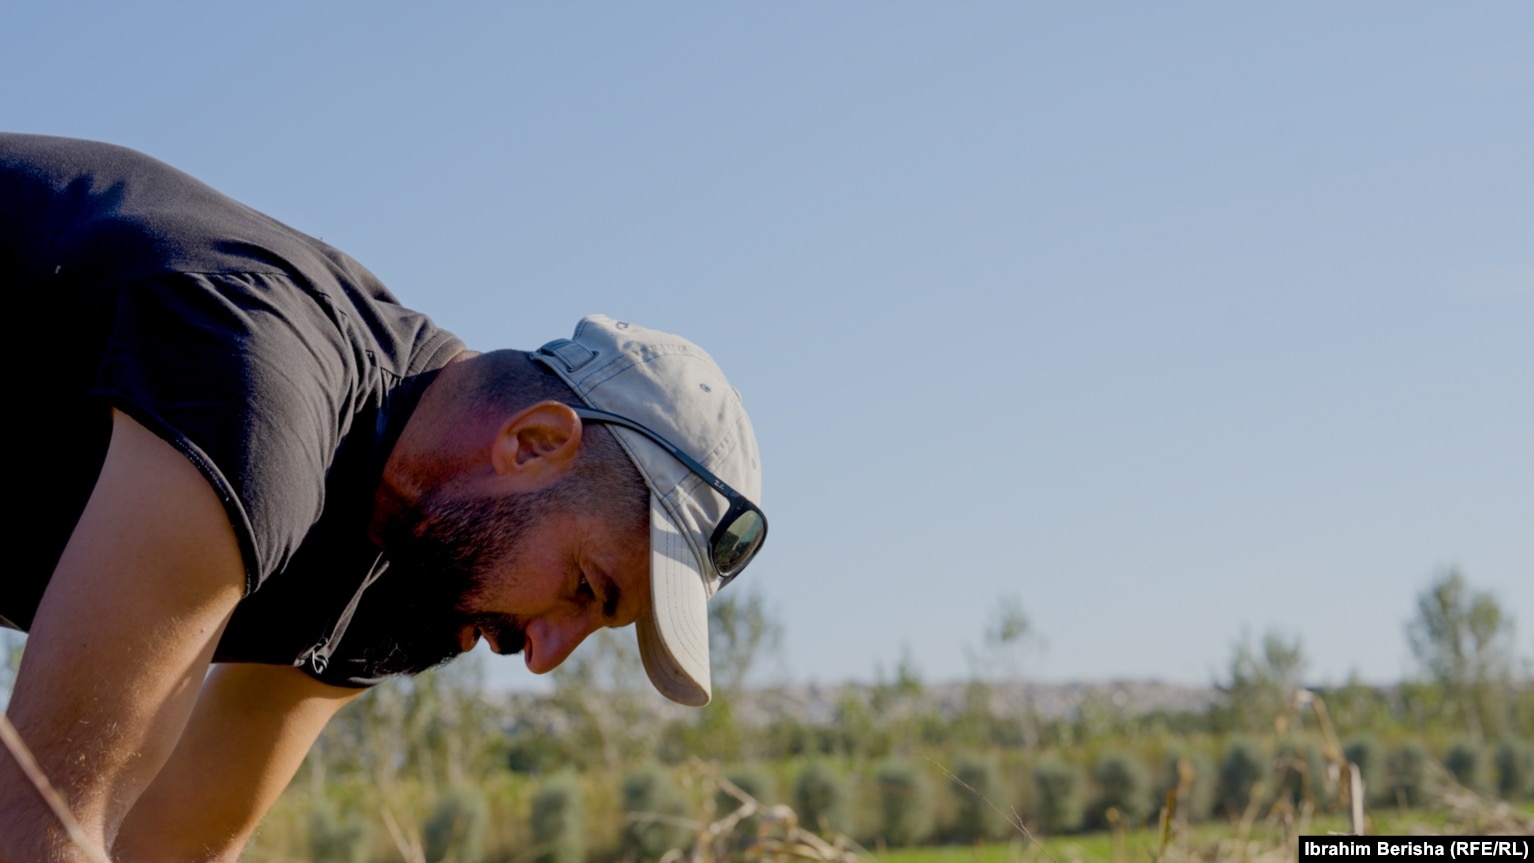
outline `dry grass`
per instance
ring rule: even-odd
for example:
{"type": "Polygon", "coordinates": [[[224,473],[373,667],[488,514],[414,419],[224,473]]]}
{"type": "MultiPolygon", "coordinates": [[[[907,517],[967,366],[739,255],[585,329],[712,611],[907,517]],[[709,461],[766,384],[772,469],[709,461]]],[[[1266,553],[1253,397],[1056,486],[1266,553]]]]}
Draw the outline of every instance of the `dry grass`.
{"type": "Polygon", "coordinates": [[[695,837],[690,847],[669,852],[661,858],[661,863],[722,863],[726,861],[746,861],[768,863],[803,860],[830,863],[858,863],[861,850],[847,836],[835,835],[826,839],[802,827],[794,810],[785,804],[766,806],[723,776],[715,766],[693,758],[689,768],[701,778],[707,799],[712,799],[716,789],[739,803],[736,808],[707,823],[652,813],[630,813],[630,820],[663,820],[689,828],[695,837]]]}

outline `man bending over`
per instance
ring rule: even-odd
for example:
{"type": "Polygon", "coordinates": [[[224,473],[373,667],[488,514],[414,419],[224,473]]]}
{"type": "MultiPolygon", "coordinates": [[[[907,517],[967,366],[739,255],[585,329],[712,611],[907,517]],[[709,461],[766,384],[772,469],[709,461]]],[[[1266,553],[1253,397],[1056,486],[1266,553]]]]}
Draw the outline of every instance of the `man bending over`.
{"type": "MultiPolygon", "coordinates": [[[[20,443],[9,462],[20,519],[10,527],[12,558],[0,580],[0,623],[31,633],[7,715],[92,842],[119,860],[234,860],[330,716],[368,686],[445,662],[484,638],[497,653],[521,653],[533,673],[550,671],[596,628],[635,624],[647,674],[668,699],[699,706],[710,700],[706,600],[750,562],[765,538],[757,442],[738,395],[706,352],[683,338],[595,315],[539,350],[476,353],[395,298],[357,262],[144,155],[115,146],[57,138],[0,134],[0,281],[13,308],[11,423],[20,443]]],[[[0,863],[85,860],[11,756],[0,753],[0,863]]]]}

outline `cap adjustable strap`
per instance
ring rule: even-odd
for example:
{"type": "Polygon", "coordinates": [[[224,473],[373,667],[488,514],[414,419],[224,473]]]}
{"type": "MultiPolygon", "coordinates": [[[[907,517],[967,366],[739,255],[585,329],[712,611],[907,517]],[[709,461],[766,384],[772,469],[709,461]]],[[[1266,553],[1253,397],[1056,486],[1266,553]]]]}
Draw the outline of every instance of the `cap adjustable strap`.
{"type": "Polygon", "coordinates": [[[539,353],[543,354],[558,360],[564,365],[567,372],[573,373],[596,358],[597,354],[586,347],[568,339],[557,339],[546,344],[539,349],[539,353]]]}

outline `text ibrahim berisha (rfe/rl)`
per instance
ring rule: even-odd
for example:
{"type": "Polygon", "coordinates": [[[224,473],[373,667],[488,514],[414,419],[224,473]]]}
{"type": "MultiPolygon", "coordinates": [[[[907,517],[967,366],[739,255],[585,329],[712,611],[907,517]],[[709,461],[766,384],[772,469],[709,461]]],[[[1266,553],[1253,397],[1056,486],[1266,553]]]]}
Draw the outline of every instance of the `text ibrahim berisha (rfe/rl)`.
{"type": "Polygon", "coordinates": [[[1366,837],[1330,835],[1326,836],[1303,836],[1299,838],[1298,859],[1302,861],[1338,857],[1435,857],[1458,861],[1495,861],[1530,860],[1531,836],[1467,837],[1435,836],[1384,836],[1366,837]]]}

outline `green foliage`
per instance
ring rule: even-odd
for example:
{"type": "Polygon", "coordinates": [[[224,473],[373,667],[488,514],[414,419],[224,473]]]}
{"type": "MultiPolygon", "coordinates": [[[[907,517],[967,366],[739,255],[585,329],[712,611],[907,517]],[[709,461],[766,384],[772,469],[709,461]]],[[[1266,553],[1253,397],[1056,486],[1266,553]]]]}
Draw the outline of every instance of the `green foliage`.
{"type": "Polygon", "coordinates": [[[1514,624],[1492,594],[1472,590],[1458,570],[1451,570],[1418,596],[1416,615],[1407,628],[1409,644],[1422,669],[1441,690],[1444,705],[1472,736],[1479,739],[1500,732],[1507,723],[1505,693],[1512,680],[1514,624]]]}
{"type": "Polygon", "coordinates": [[[1097,790],[1089,815],[1089,823],[1099,827],[1112,827],[1106,813],[1110,808],[1116,810],[1126,823],[1132,826],[1140,826],[1145,822],[1150,810],[1151,801],[1149,773],[1138,759],[1124,752],[1109,752],[1099,758],[1092,770],[1092,778],[1097,790]]]}
{"type": "Polygon", "coordinates": [[[957,782],[950,781],[949,788],[954,802],[954,818],[951,834],[953,839],[966,843],[998,839],[1007,835],[1011,827],[1002,813],[1008,810],[1008,803],[995,762],[974,754],[965,754],[958,759],[952,771],[957,782]]]}
{"type": "Polygon", "coordinates": [[[737,697],[741,694],[747,676],[765,654],[777,649],[782,640],[783,624],[768,610],[764,596],[758,592],[735,589],[716,596],[708,605],[710,657],[716,696],[737,697]]]}
{"type": "MultiPolygon", "coordinates": [[[[776,803],[776,783],[772,774],[759,765],[745,765],[727,770],[724,778],[765,807],[776,803]]],[[[761,815],[753,815],[740,820],[732,834],[739,839],[731,850],[739,854],[752,843],[761,822],[761,815]]],[[[734,812],[741,807],[742,801],[721,789],[715,793],[715,818],[721,818],[734,812]]]]}
{"type": "Polygon", "coordinates": [[[763,753],[766,758],[792,758],[808,756],[827,756],[846,752],[846,740],[849,736],[844,730],[835,725],[809,724],[791,716],[777,718],[765,729],[763,753]]]}
{"type": "Polygon", "coordinates": [[[343,813],[335,802],[330,800],[321,800],[316,803],[309,814],[309,856],[313,863],[366,863],[373,832],[371,823],[355,812],[349,811],[343,813]]]}
{"type": "Polygon", "coordinates": [[[1255,733],[1272,729],[1276,719],[1285,713],[1289,698],[1300,685],[1303,672],[1308,662],[1304,655],[1299,637],[1287,641],[1279,632],[1269,632],[1264,637],[1260,648],[1253,646],[1249,634],[1244,633],[1241,640],[1234,645],[1228,680],[1219,687],[1225,695],[1228,729],[1255,733]]]}
{"type": "MultiPolygon", "coordinates": [[[[776,784],[772,774],[759,765],[737,766],[725,772],[725,778],[763,805],[771,805],[776,802],[776,784]]],[[[720,790],[716,797],[716,812],[722,815],[738,808],[741,804],[734,797],[720,790]]]]}
{"type": "Polygon", "coordinates": [[[926,775],[917,765],[902,759],[890,759],[880,766],[875,777],[878,790],[880,819],[878,836],[889,847],[906,847],[919,844],[931,834],[935,818],[935,813],[930,784],[926,775]]]}
{"type": "Polygon", "coordinates": [[[961,710],[950,722],[945,742],[950,742],[969,747],[983,747],[994,743],[995,716],[992,707],[992,686],[978,677],[966,683],[961,710]]]}
{"type": "Polygon", "coordinates": [[[748,738],[737,723],[733,707],[743,694],[747,677],[765,655],[777,649],[782,637],[782,624],[769,610],[763,596],[758,592],[733,590],[719,595],[708,606],[710,652],[714,681],[712,702],[687,720],[674,721],[666,725],[656,751],[663,762],[677,764],[693,757],[714,761],[733,761],[751,755],[747,750],[748,738]]]}
{"type": "Polygon", "coordinates": [[[1036,792],[1034,813],[1040,830],[1047,834],[1059,834],[1072,831],[1080,827],[1083,818],[1082,771],[1079,767],[1047,754],[1035,763],[1031,775],[1036,792]]]}
{"type": "Polygon", "coordinates": [[[1230,743],[1220,764],[1217,797],[1217,807],[1228,817],[1240,817],[1251,803],[1256,786],[1267,778],[1271,766],[1256,743],[1238,738],[1230,743]]]}
{"type": "Polygon", "coordinates": [[[850,831],[851,800],[848,783],[831,765],[823,761],[811,761],[803,767],[796,778],[793,789],[794,807],[802,825],[811,830],[822,833],[831,832],[845,833],[850,831]]]}
{"type": "Polygon", "coordinates": [[[530,824],[536,863],[582,863],[586,858],[584,839],[585,822],[580,785],[572,774],[560,774],[543,781],[531,799],[530,824]]]}
{"type": "Polygon", "coordinates": [[[1280,747],[1274,760],[1275,780],[1275,799],[1285,799],[1293,806],[1298,807],[1305,801],[1309,801],[1321,807],[1329,803],[1333,795],[1326,781],[1326,767],[1325,760],[1319,748],[1312,744],[1289,742],[1280,747]]]}
{"type": "MultiPolygon", "coordinates": [[[[983,649],[977,652],[966,644],[964,653],[971,668],[971,683],[978,687],[987,683],[1008,682],[1015,685],[1022,682],[1027,656],[1044,651],[1046,643],[1024,610],[1021,599],[1015,595],[1001,595],[997,600],[982,635],[983,649]]],[[[1006,741],[1006,745],[1020,745],[1029,751],[1038,747],[1040,739],[1037,718],[1026,689],[1022,689],[1024,703],[1004,724],[1004,733],[1013,739],[1006,741]]],[[[982,716],[973,716],[968,724],[961,728],[961,741],[973,746],[1002,742],[994,739],[996,731],[1000,731],[987,708],[982,716]]]]}
{"type": "Polygon", "coordinates": [[[746,738],[734,715],[733,702],[730,696],[716,692],[710,704],[696,711],[686,719],[672,720],[663,728],[656,756],[665,764],[681,764],[694,757],[715,762],[738,760],[744,754],[746,738]]]}
{"type": "Polygon", "coordinates": [[[1360,736],[1351,739],[1344,745],[1344,757],[1350,763],[1358,766],[1365,789],[1364,799],[1371,804],[1389,799],[1389,791],[1385,766],[1385,753],[1379,743],[1371,736],[1360,736]]]}
{"type": "Polygon", "coordinates": [[[413,677],[394,677],[357,698],[329,722],[306,759],[312,782],[323,784],[326,778],[361,774],[376,788],[387,788],[402,779],[415,779],[428,786],[457,786],[470,777],[482,776],[504,762],[503,736],[498,715],[482,696],[483,671],[478,657],[471,655],[413,677]]]}
{"type": "Polygon", "coordinates": [[[466,786],[461,786],[450,791],[441,798],[423,830],[425,858],[432,863],[447,861],[451,863],[483,863],[485,856],[485,844],[489,815],[488,801],[482,791],[466,786]]]}
{"type": "Polygon", "coordinates": [[[576,758],[569,752],[566,739],[543,728],[529,727],[519,727],[508,732],[505,753],[505,765],[511,772],[536,776],[548,774],[576,762],[576,758]]]}
{"type": "Polygon", "coordinates": [[[892,676],[887,677],[881,664],[876,671],[876,682],[870,691],[869,704],[872,711],[883,718],[893,751],[905,752],[914,747],[929,726],[927,722],[933,718],[922,703],[924,690],[910,645],[903,645],[900,658],[892,676]]]}
{"type": "Polygon", "coordinates": [[[842,731],[840,751],[858,760],[878,758],[888,754],[891,746],[891,738],[880,716],[874,712],[870,704],[859,693],[849,690],[842,694],[836,706],[836,727],[842,731]]]}
{"type": "MultiPolygon", "coordinates": [[[[1169,788],[1178,787],[1178,830],[1218,812],[1233,818],[1247,811],[1259,782],[1274,803],[1332,802],[1307,712],[1273,732],[1305,664],[1298,642],[1272,634],[1236,645],[1222,703],[1213,709],[1136,714],[1110,698],[1090,695],[1069,713],[1022,722],[1010,690],[1035,639],[1020,606],[1008,602],[984,632],[985,658],[957,704],[924,689],[908,647],[891,675],[881,666],[875,686],[843,688],[829,721],[795,709],[799,693],[784,691],[778,704],[737,698],[720,687],[712,707],[684,714],[660,713],[632,646],[600,632],[556,673],[556,694],[504,708],[479,696],[477,668],[458,665],[377,688],[342,712],[315,746],[293,793],[302,797],[273,835],[294,846],[261,850],[272,857],[356,863],[386,845],[380,825],[347,813],[410,812],[435,802],[421,833],[429,860],[532,859],[570,863],[584,858],[586,842],[601,859],[651,859],[692,837],[671,823],[619,823],[619,809],[682,815],[680,797],[657,767],[624,773],[643,760],[757,760],[726,775],[765,804],[774,802],[774,776],[808,828],[858,834],[891,846],[929,841],[938,816],[944,841],[973,842],[1007,837],[1012,832],[1004,812],[1019,806],[1026,822],[1052,834],[1107,824],[1110,806],[1129,824],[1144,825],[1159,811],[1169,788]],[[532,786],[532,834],[490,821],[485,804],[512,810],[527,802],[519,787],[571,767],[584,771],[585,786],[566,775],[532,786]],[[903,760],[916,752],[953,763],[955,776],[976,790],[945,782],[947,796],[934,803],[931,774],[903,760]],[[434,800],[427,789],[516,788],[508,798],[462,791],[434,800]],[[1252,740],[1227,741],[1230,729],[1261,731],[1252,740]],[[601,823],[583,809],[581,788],[587,789],[601,823]],[[745,725],[748,716],[775,716],[763,728],[745,725]],[[1142,765],[1168,763],[1151,782],[1142,765]],[[786,759],[807,759],[795,774],[786,759]],[[989,758],[959,754],[966,751],[999,753],[989,758]]],[[[1496,653],[1512,625],[1474,592],[1450,579],[1420,597],[1413,644],[1430,675],[1389,687],[1371,687],[1356,679],[1321,694],[1336,729],[1371,733],[1348,741],[1344,754],[1361,768],[1373,814],[1428,802],[1438,769],[1427,745],[1463,784],[1516,800],[1534,797],[1534,748],[1506,732],[1534,722],[1534,686],[1478,687],[1475,680],[1504,680],[1496,653]],[[1504,730],[1495,746],[1474,731],[1489,733],[1500,715],[1504,730]],[[1378,740],[1404,745],[1387,755],[1378,740]]],[[[770,621],[743,596],[714,621],[719,640],[735,645],[729,678],[737,686],[774,638],[770,621]]],[[[749,821],[715,849],[738,854],[754,829],[749,821]]],[[[735,810],[736,800],[720,795],[714,809],[721,816],[735,810]]]]}
{"type": "Polygon", "coordinates": [[[1318,689],[1318,693],[1323,697],[1335,727],[1345,729],[1377,728],[1390,722],[1392,718],[1392,706],[1385,692],[1363,682],[1355,671],[1343,686],[1331,689],[1318,689]]]}
{"type": "Polygon", "coordinates": [[[1212,760],[1201,751],[1191,750],[1182,753],[1173,752],[1167,760],[1166,767],[1152,800],[1151,815],[1158,815],[1165,802],[1168,791],[1175,787],[1178,791],[1177,810],[1180,820],[1196,823],[1208,820],[1214,809],[1218,784],[1217,771],[1212,760]]]}
{"type": "Polygon", "coordinates": [[[1426,747],[1414,742],[1408,742],[1392,750],[1386,763],[1387,779],[1390,799],[1409,807],[1419,806],[1426,802],[1434,789],[1432,770],[1432,757],[1426,747]]]}
{"type": "Polygon", "coordinates": [[[1497,778],[1496,785],[1498,794],[1504,799],[1515,802],[1534,798],[1534,747],[1526,741],[1508,737],[1498,743],[1494,756],[1497,778]]]}
{"type": "Polygon", "coordinates": [[[620,792],[622,807],[627,819],[622,831],[623,848],[640,860],[657,861],[665,852],[687,845],[692,837],[690,831],[674,822],[686,813],[685,801],[666,771],[655,765],[646,765],[630,771],[623,779],[620,792]]]}
{"type": "Polygon", "coordinates": [[[550,673],[556,688],[550,703],[564,728],[565,752],[571,766],[579,768],[600,768],[617,775],[625,765],[649,756],[655,751],[659,729],[645,718],[645,700],[650,697],[651,686],[644,672],[633,631],[603,628],[584,641],[578,650],[550,673]]]}
{"type": "Polygon", "coordinates": [[[1444,759],[1444,766],[1459,784],[1478,793],[1486,793],[1492,791],[1495,784],[1490,761],[1483,746],[1472,740],[1459,740],[1454,743],[1446,753],[1444,759]]]}

